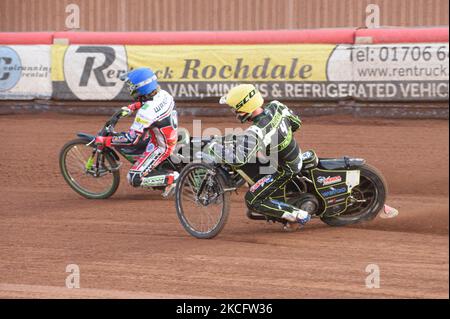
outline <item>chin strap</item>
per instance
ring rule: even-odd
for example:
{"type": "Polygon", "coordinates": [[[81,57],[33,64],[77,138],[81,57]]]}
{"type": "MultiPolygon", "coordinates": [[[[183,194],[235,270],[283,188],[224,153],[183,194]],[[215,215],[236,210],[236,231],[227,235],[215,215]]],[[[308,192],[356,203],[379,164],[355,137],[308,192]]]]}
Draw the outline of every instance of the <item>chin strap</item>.
{"type": "Polygon", "coordinates": [[[161,91],[160,87],[158,86],[155,90],[148,94],[144,96],[140,96],[139,98],[139,102],[143,104],[148,101],[152,101],[155,95],[161,91]]]}

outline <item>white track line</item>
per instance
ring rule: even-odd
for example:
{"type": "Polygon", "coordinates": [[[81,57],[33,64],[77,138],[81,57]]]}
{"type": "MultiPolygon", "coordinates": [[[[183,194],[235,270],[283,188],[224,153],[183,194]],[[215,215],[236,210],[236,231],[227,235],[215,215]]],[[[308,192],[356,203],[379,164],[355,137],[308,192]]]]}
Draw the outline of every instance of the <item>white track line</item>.
{"type": "Polygon", "coordinates": [[[140,292],[132,291],[118,290],[102,289],[86,288],[70,289],[65,287],[33,285],[15,284],[4,284],[0,283],[0,298],[54,298],[58,299],[75,298],[101,298],[138,299],[207,299],[211,297],[184,295],[140,292]]]}

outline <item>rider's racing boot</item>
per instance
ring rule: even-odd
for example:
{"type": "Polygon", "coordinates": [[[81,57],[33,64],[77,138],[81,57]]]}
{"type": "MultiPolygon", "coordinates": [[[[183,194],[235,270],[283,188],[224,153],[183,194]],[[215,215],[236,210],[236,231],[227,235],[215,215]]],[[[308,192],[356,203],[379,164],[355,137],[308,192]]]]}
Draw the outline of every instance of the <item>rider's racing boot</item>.
{"type": "Polygon", "coordinates": [[[299,210],[296,217],[297,218],[297,222],[301,225],[305,225],[307,223],[311,220],[311,216],[308,212],[301,210],[299,210]]]}
{"type": "Polygon", "coordinates": [[[288,221],[284,227],[284,230],[289,231],[294,231],[300,228],[300,225],[303,226],[308,222],[311,220],[311,215],[307,212],[299,209],[292,212],[293,213],[287,212],[282,215],[282,217],[288,221]]]}
{"type": "Polygon", "coordinates": [[[162,197],[167,198],[172,197],[174,194],[176,186],[176,183],[172,183],[172,184],[166,186],[164,192],[162,193],[162,197]]]}
{"type": "Polygon", "coordinates": [[[169,197],[175,192],[176,181],[179,177],[179,173],[175,171],[167,172],[159,171],[155,171],[146,176],[142,177],[140,187],[147,188],[160,188],[164,187],[164,191],[162,195],[165,199],[169,197]]]}
{"type": "Polygon", "coordinates": [[[169,198],[173,196],[175,192],[176,184],[176,182],[179,176],[179,173],[175,171],[172,173],[171,174],[172,178],[169,179],[170,182],[171,183],[166,186],[164,191],[162,195],[165,198],[169,198]]]}

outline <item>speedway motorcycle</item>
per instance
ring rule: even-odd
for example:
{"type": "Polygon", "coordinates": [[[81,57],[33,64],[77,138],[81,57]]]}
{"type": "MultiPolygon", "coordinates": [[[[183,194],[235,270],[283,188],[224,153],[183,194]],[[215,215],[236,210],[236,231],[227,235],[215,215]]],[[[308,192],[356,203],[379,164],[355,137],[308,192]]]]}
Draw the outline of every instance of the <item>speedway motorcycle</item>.
{"type": "MultiPolygon", "coordinates": [[[[133,164],[145,150],[147,144],[150,138],[149,136],[132,148],[110,147],[99,146],[95,144],[95,136],[90,134],[82,133],[77,133],[78,138],[70,141],[63,146],[59,156],[59,163],[61,172],[65,180],[72,189],[83,197],[90,199],[106,199],[113,195],[116,191],[120,183],[120,168],[122,164],[120,160],[119,154],[127,161],[133,164]]],[[[97,136],[110,136],[114,134],[114,128],[122,116],[121,117],[122,109],[115,113],[106,122],[99,132],[97,136]]],[[[169,169],[179,173],[186,163],[179,158],[176,153],[164,161],[156,170],[161,169],[169,169]]],[[[178,131],[178,141],[176,149],[181,149],[181,147],[189,143],[186,139],[189,139],[187,130],[179,128],[178,131]]],[[[150,189],[163,191],[165,186],[145,187],[150,189]]],[[[168,195],[163,193],[163,196],[168,195]]]]}
{"type": "MultiPolygon", "coordinates": [[[[387,209],[393,209],[386,205],[387,188],[385,180],[381,173],[374,167],[366,163],[364,159],[344,157],[340,158],[319,158],[313,149],[302,153],[303,164],[301,172],[290,181],[284,189],[280,191],[285,201],[311,214],[313,218],[318,218],[330,226],[344,226],[374,219],[383,207],[387,215],[387,209]]],[[[227,164],[217,163],[204,152],[197,152],[194,157],[194,161],[183,168],[178,179],[175,193],[176,211],[181,224],[188,233],[197,238],[203,239],[212,238],[218,235],[225,225],[229,215],[231,194],[245,184],[251,186],[263,176],[259,175],[259,168],[263,165],[259,162],[247,164],[237,170],[227,164]]],[[[253,220],[263,220],[282,223],[286,227],[286,220],[267,216],[248,210],[247,217],[253,220]]],[[[213,139],[209,138],[190,139],[192,143],[205,147],[213,139]]]]}

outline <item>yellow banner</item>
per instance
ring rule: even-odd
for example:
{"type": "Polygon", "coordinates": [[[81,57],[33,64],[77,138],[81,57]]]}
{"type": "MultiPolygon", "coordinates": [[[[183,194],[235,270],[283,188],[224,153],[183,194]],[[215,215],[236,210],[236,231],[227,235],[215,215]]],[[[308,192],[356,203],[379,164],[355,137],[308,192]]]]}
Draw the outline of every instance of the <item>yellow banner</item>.
{"type": "Polygon", "coordinates": [[[51,69],[52,67],[51,77],[52,81],[63,81],[65,80],[64,73],[64,56],[66,51],[68,47],[67,45],[52,45],[51,50],[51,65],[52,63],[51,69]]]}
{"type": "MultiPolygon", "coordinates": [[[[165,45],[156,46],[94,45],[51,45],[51,96],[56,99],[67,100],[127,100],[131,97],[121,77],[132,69],[140,67],[148,67],[155,71],[162,88],[179,100],[194,100],[220,97],[238,83],[254,83],[265,99],[294,100],[332,100],[352,98],[362,100],[389,101],[448,100],[448,44],[380,45],[361,46],[308,44],[282,45],[165,45]]],[[[39,54],[27,52],[30,66],[38,60],[39,54]]],[[[14,51],[5,49],[5,54],[10,54],[13,62],[14,51]]],[[[16,64],[19,71],[24,67],[16,64]]],[[[10,74],[8,83],[14,78],[10,74]]]]}
{"type": "Polygon", "coordinates": [[[180,82],[187,81],[191,82],[234,81],[268,82],[279,81],[327,81],[327,76],[326,72],[327,62],[336,45],[298,45],[226,45],[166,46],[126,46],[128,65],[130,69],[149,65],[156,73],[160,82],[180,82]]]}

